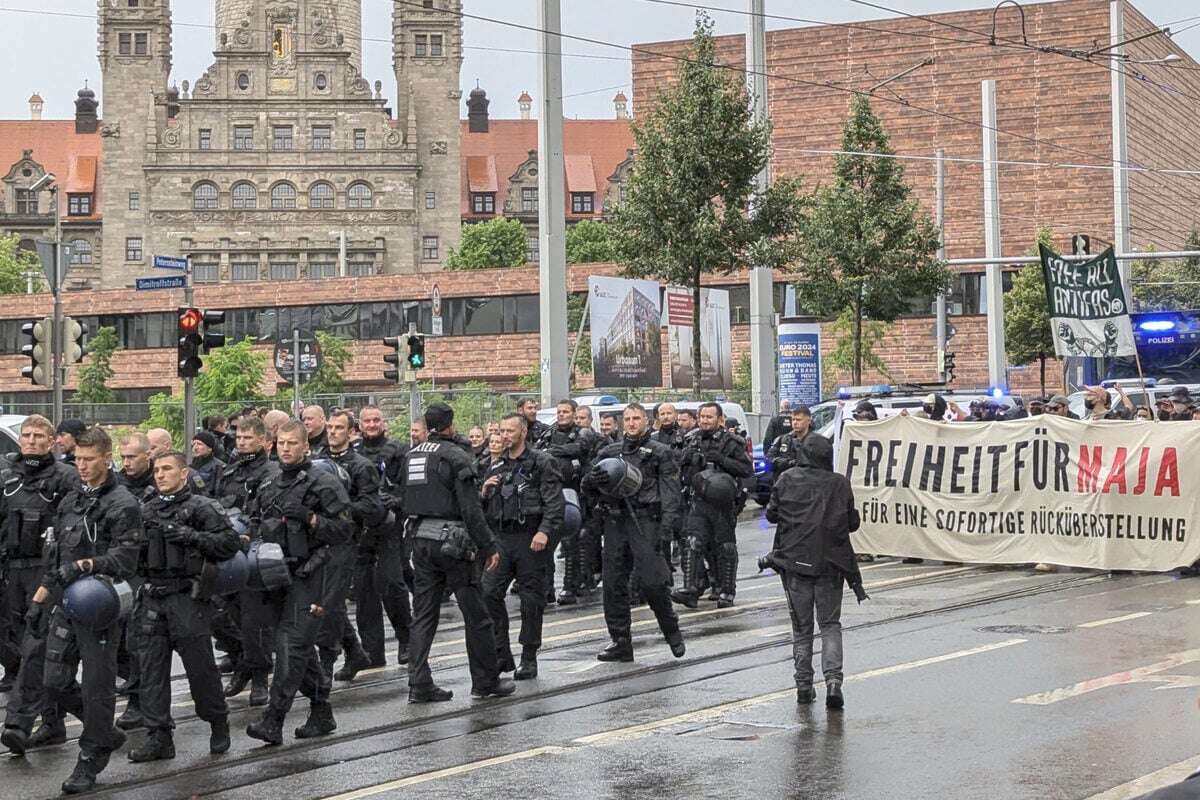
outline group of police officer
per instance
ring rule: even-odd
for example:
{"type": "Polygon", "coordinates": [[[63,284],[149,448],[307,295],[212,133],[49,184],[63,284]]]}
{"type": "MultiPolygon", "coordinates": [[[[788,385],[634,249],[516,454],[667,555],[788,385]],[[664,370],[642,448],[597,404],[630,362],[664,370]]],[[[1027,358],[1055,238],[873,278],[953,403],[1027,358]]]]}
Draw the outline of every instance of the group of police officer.
{"type": "Polygon", "coordinates": [[[669,403],[657,407],[657,431],[640,403],[624,407],[619,430],[597,434],[588,410],[567,399],[557,405],[555,424],[542,424],[532,400],[499,422],[497,447],[475,449],[455,431],[453,410],[443,402],[429,405],[407,444],[388,438],[383,413],[373,405],[352,413],[309,406],[297,421],[280,412],[242,414],[230,434],[200,430],[191,442],[191,464],[162,430],[130,434],[120,443],[121,471],[113,468],[113,445],[105,430],[69,420],[57,429],[42,416],[27,417],[20,430],[20,452],[0,472],[0,663],[12,685],[0,740],[13,754],[66,741],[65,713],[82,720],[78,762],[61,789],[70,794],[90,790],[129,731],[143,726],[148,733],[128,755],[134,763],[173,758],[170,676],[173,653],[182,660],[198,717],[211,725],[210,752],[224,753],[231,747],[226,698],[250,690],[249,705],[264,707],[261,717],[246,728],[247,736],[277,746],[297,691],[310,699],[308,719],[293,731],[297,739],[329,734],[337,728],[329,698],[333,680],[353,680],[361,670],[386,665],[384,619],[389,619],[399,645],[397,662],[409,666],[409,703],[448,701],[453,693],[435,685],[428,660],[443,603],[452,594],[463,616],[473,698],[503,697],[515,691],[513,681],[536,678],[546,602],[574,603],[594,589],[598,565],[610,643],[597,655],[601,661],[633,661],[630,605],[639,597],[649,605],[674,656],[686,652],[672,600],[673,546],[684,576],[673,600],[693,608],[706,587],[722,607],[734,602],[737,556],[734,528],[741,479],[752,474],[744,440],[726,428],[719,404],[703,404],[686,430],[669,403]],[[512,651],[505,597],[514,582],[520,598],[519,664],[512,651]],[[565,564],[561,593],[554,597],[554,554],[561,544],[565,564]],[[128,697],[124,712],[114,721],[117,693],[128,697]],[[356,602],[355,626],[345,610],[351,590],[356,602]]]}

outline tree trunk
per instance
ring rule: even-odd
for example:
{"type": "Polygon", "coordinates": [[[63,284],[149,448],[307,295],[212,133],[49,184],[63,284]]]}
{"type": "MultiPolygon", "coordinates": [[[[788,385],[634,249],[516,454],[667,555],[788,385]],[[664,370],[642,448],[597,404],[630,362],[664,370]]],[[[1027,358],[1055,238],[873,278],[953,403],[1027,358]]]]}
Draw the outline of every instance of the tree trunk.
{"type": "Polygon", "coordinates": [[[1045,354],[1039,354],[1040,368],[1040,389],[1041,397],[1046,397],[1046,358],[1045,354]]]}
{"type": "Polygon", "coordinates": [[[860,292],[860,296],[855,305],[855,315],[853,339],[853,347],[854,357],[852,373],[852,385],[862,385],[863,343],[863,306],[860,292]]]}
{"type": "Polygon", "coordinates": [[[693,395],[695,400],[701,400],[702,361],[701,344],[702,339],[700,323],[701,315],[701,307],[700,303],[701,295],[701,274],[698,270],[694,275],[693,292],[692,333],[692,369],[693,373],[692,388],[693,395]]]}

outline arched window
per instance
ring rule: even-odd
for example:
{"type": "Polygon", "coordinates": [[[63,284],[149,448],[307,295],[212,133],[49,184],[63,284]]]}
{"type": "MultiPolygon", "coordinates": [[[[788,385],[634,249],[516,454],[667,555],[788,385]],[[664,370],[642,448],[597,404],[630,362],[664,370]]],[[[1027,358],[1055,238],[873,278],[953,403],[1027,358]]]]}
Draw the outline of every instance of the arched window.
{"type": "Polygon", "coordinates": [[[347,207],[351,209],[368,209],[373,207],[373,193],[371,188],[365,183],[359,182],[350,185],[347,191],[347,207]]]}
{"type": "Polygon", "coordinates": [[[253,184],[246,182],[239,182],[232,187],[232,207],[235,209],[257,209],[257,189],[253,184]]]}
{"type": "Polygon", "coordinates": [[[279,183],[271,188],[271,209],[295,209],[297,206],[297,193],[295,187],[287,183],[279,183]]]}
{"type": "Polygon", "coordinates": [[[324,182],[313,183],[309,190],[309,207],[312,209],[333,209],[335,206],[335,193],[332,185],[324,182]]]}
{"type": "Polygon", "coordinates": [[[84,239],[77,239],[70,242],[71,252],[70,263],[73,265],[88,265],[92,264],[93,248],[91,242],[84,239]]]}
{"type": "Polygon", "coordinates": [[[214,210],[218,208],[218,190],[215,184],[208,182],[203,182],[196,185],[193,190],[193,208],[196,210],[214,210]]]}

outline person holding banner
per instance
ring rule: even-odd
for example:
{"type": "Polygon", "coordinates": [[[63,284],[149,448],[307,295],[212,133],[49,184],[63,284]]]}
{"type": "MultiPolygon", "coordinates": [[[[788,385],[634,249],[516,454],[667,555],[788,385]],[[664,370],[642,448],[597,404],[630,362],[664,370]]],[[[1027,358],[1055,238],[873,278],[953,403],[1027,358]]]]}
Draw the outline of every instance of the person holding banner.
{"type": "Polygon", "coordinates": [[[1107,389],[1097,386],[1087,387],[1084,403],[1087,414],[1084,421],[1115,420],[1129,420],[1133,418],[1134,407],[1131,401],[1125,394],[1119,384],[1116,388],[1122,404],[1114,409],[1111,405],[1111,401],[1107,389]]]}

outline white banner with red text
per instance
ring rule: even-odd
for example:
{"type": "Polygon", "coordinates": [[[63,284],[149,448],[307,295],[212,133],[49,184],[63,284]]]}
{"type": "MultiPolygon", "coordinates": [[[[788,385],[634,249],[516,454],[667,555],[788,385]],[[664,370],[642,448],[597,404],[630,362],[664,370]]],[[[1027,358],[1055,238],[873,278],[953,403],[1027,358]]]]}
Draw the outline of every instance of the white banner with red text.
{"type": "Polygon", "coordinates": [[[850,479],[863,526],[852,538],[856,552],[963,562],[1004,564],[1043,563],[1106,570],[1165,571],[1200,560],[1200,425],[1184,422],[1161,423],[1116,421],[1089,423],[1048,415],[997,423],[938,423],[911,416],[897,416],[875,422],[846,421],[839,446],[838,468],[850,479]]]}

